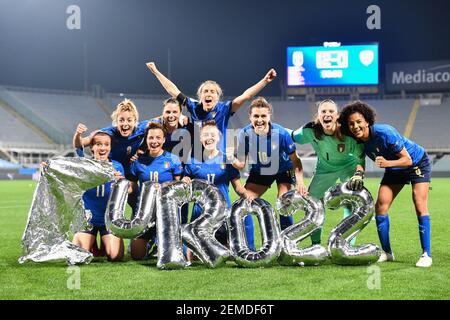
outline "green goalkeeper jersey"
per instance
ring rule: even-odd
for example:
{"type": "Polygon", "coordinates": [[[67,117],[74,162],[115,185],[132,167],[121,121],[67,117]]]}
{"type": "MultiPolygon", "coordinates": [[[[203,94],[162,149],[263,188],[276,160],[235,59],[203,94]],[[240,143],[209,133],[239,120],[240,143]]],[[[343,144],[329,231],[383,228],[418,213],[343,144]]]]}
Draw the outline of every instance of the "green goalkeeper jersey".
{"type": "Polygon", "coordinates": [[[357,143],[357,141],[350,137],[343,135],[343,141],[341,141],[334,136],[322,135],[321,139],[317,139],[314,134],[315,122],[311,122],[291,133],[293,139],[296,143],[303,144],[311,144],[317,155],[318,159],[316,167],[316,173],[325,173],[338,172],[344,169],[355,168],[358,164],[364,167],[365,163],[364,144],[357,143]]]}

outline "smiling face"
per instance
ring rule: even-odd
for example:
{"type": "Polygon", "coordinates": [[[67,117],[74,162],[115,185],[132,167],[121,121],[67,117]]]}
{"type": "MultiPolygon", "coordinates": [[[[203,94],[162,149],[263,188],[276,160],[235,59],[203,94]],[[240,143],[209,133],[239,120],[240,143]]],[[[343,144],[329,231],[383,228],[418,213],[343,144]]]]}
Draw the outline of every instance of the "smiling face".
{"type": "Polygon", "coordinates": [[[107,161],[111,150],[111,139],[109,135],[105,134],[98,134],[93,137],[92,142],[92,147],[91,147],[93,155],[94,155],[94,159],[102,161],[107,161]]]}
{"type": "Polygon", "coordinates": [[[156,128],[154,129],[149,129],[147,134],[147,138],[146,140],[149,152],[151,156],[157,156],[162,152],[165,139],[163,130],[159,129],[160,128],[156,128]]]}
{"type": "Polygon", "coordinates": [[[175,103],[168,103],[164,106],[163,113],[163,120],[166,126],[170,128],[176,128],[178,127],[178,123],[181,113],[180,106],[175,103]]]}
{"type": "Polygon", "coordinates": [[[370,135],[369,124],[361,113],[357,112],[351,114],[348,118],[348,128],[355,138],[362,141],[366,141],[368,140],[370,135]]]}
{"type": "Polygon", "coordinates": [[[136,118],[132,112],[128,111],[123,111],[118,114],[117,121],[117,127],[121,136],[126,138],[130,136],[134,130],[136,125],[136,118]]]}
{"type": "Polygon", "coordinates": [[[202,128],[200,135],[200,140],[204,148],[209,151],[212,151],[217,149],[217,145],[220,139],[220,134],[218,128],[215,126],[206,126],[202,128]]]}
{"type": "Polygon", "coordinates": [[[208,81],[206,82],[200,86],[198,93],[199,97],[199,100],[202,104],[204,111],[208,112],[214,108],[217,104],[220,98],[221,93],[221,89],[220,88],[217,84],[213,82],[208,81]]]}
{"type": "Polygon", "coordinates": [[[323,128],[325,133],[329,135],[333,135],[335,131],[337,126],[338,113],[336,104],[330,101],[327,101],[320,104],[318,110],[318,119],[323,128]]]}
{"type": "Polygon", "coordinates": [[[261,134],[267,134],[269,130],[271,117],[271,113],[269,108],[263,107],[254,107],[256,108],[252,108],[250,115],[250,121],[252,124],[256,133],[256,134],[260,135],[261,134]]]}

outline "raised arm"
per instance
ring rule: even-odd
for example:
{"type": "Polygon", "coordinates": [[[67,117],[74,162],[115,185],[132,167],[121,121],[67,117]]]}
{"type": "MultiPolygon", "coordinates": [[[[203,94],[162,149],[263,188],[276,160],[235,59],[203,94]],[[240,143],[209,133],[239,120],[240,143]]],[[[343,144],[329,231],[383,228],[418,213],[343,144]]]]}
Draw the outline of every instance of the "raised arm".
{"type": "Polygon", "coordinates": [[[181,92],[173,82],[171,81],[158,70],[154,62],[148,62],[150,63],[146,63],[146,65],[155,76],[167,92],[168,94],[174,98],[176,98],[181,92]]]}
{"type": "Polygon", "coordinates": [[[232,102],[232,105],[231,112],[236,112],[245,102],[253,97],[261,91],[266,85],[274,80],[277,75],[275,70],[274,69],[270,69],[264,77],[257,83],[243,92],[240,96],[236,97],[232,102]]]}
{"type": "Polygon", "coordinates": [[[90,143],[90,139],[88,138],[82,138],[81,135],[87,131],[87,127],[82,123],[79,123],[76,129],[76,131],[73,138],[73,147],[77,149],[89,144],[90,143]]]}

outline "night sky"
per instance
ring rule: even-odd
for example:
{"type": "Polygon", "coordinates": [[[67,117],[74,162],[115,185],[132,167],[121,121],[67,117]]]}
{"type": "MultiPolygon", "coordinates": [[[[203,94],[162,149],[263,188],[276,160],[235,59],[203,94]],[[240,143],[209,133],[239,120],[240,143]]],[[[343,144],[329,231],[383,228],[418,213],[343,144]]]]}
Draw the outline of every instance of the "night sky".
{"type": "Polygon", "coordinates": [[[157,94],[164,93],[159,84],[145,66],[145,61],[154,61],[163,73],[168,73],[168,49],[171,57],[171,78],[182,91],[192,95],[202,80],[213,79],[220,83],[226,95],[237,95],[257,81],[273,66],[278,71],[279,79],[264,90],[263,95],[280,95],[280,82],[285,80],[286,47],[290,45],[320,45],[325,41],[339,41],[343,44],[380,42],[380,80],[384,80],[384,63],[394,62],[450,59],[450,0],[416,1],[356,1],[230,0],[150,0],[0,0],[0,84],[9,85],[73,90],[84,90],[83,46],[87,46],[87,77],[89,85],[98,84],[110,92],[157,94]],[[368,15],[365,8],[376,3],[381,9],[381,30],[368,30],[366,26],[368,15]],[[81,8],[81,30],[67,30],[67,7],[74,4],[81,8]]]}

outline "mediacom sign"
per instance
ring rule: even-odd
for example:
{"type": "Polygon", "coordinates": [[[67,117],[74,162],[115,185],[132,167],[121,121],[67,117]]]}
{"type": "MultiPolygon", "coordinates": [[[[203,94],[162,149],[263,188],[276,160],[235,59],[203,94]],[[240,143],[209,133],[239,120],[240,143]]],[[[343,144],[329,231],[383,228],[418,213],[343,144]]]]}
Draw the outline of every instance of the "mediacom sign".
{"type": "Polygon", "coordinates": [[[408,91],[450,91],[450,60],[442,60],[438,61],[430,61],[406,63],[395,63],[386,65],[386,87],[388,91],[399,91],[403,90],[408,91]]]}

